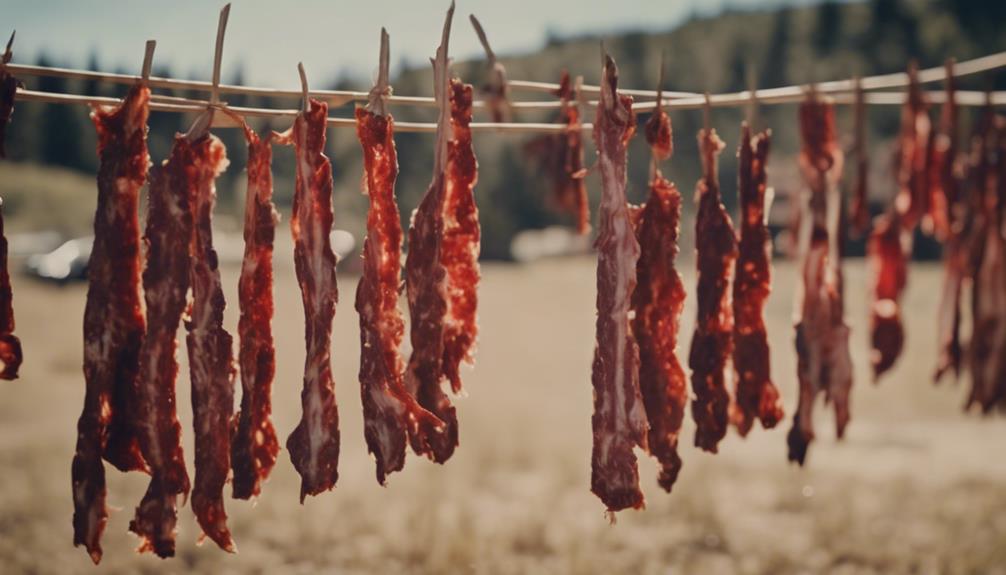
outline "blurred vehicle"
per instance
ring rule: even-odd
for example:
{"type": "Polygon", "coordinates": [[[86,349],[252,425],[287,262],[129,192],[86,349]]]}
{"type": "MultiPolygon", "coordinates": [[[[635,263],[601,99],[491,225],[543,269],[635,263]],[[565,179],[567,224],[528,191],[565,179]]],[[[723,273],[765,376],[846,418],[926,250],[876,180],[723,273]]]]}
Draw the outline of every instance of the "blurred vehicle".
{"type": "Polygon", "coordinates": [[[55,249],[47,253],[31,255],[26,259],[25,269],[28,274],[38,278],[63,284],[73,281],[86,279],[88,263],[93,244],[93,236],[68,240],[55,249]]]}

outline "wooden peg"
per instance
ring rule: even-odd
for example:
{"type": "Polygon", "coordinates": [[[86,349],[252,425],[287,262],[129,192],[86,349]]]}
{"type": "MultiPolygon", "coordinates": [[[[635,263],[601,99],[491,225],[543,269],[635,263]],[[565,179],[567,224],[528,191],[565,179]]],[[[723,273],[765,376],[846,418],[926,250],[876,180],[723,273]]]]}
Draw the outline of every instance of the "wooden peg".
{"type": "Polygon", "coordinates": [[[310,109],[310,98],[309,87],[305,69],[302,62],[297,64],[301,83],[302,95],[302,108],[303,112],[308,112],[310,109]]]}
{"type": "Polygon", "coordinates": [[[150,77],[153,57],[156,46],[156,40],[148,40],[146,43],[143,63],[141,71],[141,83],[147,83],[150,77]]]}
{"type": "Polygon", "coordinates": [[[227,3],[222,9],[219,17],[215,48],[212,79],[212,85],[210,101],[211,105],[219,103],[219,89],[221,70],[222,55],[225,35],[231,4],[227,3]]]}
{"type": "Polygon", "coordinates": [[[391,92],[389,81],[390,57],[390,38],[385,28],[382,27],[381,32],[379,62],[378,75],[377,80],[369,95],[367,109],[376,114],[383,116],[387,114],[386,105],[386,101],[391,92]]]}
{"type": "Polygon", "coordinates": [[[12,58],[12,49],[13,43],[15,39],[16,34],[16,30],[13,30],[10,38],[6,46],[5,52],[2,57],[2,63],[4,66],[10,62],[12,58]]]}

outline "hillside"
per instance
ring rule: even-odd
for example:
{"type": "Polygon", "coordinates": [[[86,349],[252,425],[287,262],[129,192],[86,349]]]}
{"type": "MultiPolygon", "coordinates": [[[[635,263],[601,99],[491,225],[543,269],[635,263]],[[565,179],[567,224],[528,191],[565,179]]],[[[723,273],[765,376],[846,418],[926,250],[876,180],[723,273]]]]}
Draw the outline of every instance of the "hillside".
{"type": "MultiPolygon", "coordinates": [[[[743,89],[746,68],[754,67],[760,88],[900,70],[911,57],[924,66],[939,65],[947,55],[962,59],[1006,49],[1006,4],[977,1],[917,0],[884,0],[870,3],[824,3],[816,6],[753,12],[729,12],[714,18],[693,20],[673,30],[659,33],[625,33],[608,37],[554,38],[535,52],[502,59],[511,78],[555,81],[564,68],[594,84],[599,76],[598,55],[601,40],[619,63],[623,87],[654,88],[661,52],[667,55],[667,88],[694,91],[726,91],[743,89]]],[[[481,210],[484,258],[507,258],[510,240],[516,231],[562,221],[544,207],[548,186],[521,149],[531,136],[479,134],[475,142],[481,170],[476,192],[481,210]]],[[[19,106],[8,137],[15,161],[58,165],[89,174],[95,173],[94,136],[84,109],[27,103],[19,106]]],[[[361,161],[355,134],[350,130],[329,130],[329,153],[333,160],[336,184],[337,225],[359,233],[367,201],[359,192],[361,161]]],[[[797,148],[794,106],[762,107],[756,124],[774,129],[771,182],[782,196],[799,184],[790,165],[797,148]]],[[[432,155],[432,136],[424,134],[397,135],[401,168],[398,189],[405,221],[429,182],[432,155]]],[[[694,137],[702,117],[698,112],[673,113],[676,153],[664,170],[688,194],[699,174],[694,137]]],[[[888,172],[890,140],[897,127],[897,109],[870,109],[873,194],[884,199],[892,193],[888,172]]],[[[221,130],[233,164],[220,183],[221,213],[240,213],[245,146],[236,130],[221,130]]],[[[734,198],[735,149],[742,111],[715,110],[712,122],[728,145],[721,162],[724,196],[729,204],[734,198]]],[[[151,152],[156,162],[167,154],[172,132],[183,129],[190,120],[174,115],[154,113],[151,122],[151,152]]],[[[630,199],[641,200],[646,188],[647,152],[642,138],[635,138],[630,151],[630,199]]],[[[277,148],[275,163],[277,199],[288,206],[293,188],[292,151],[277,148]]],[[[431,94],[431,72],[425,68],[405,71],[393,83],[397,94],[431,94]]],[[[120,92],[87,83],[31,78],[28,86],[44,90],[112,95],[120,92]]],[[[479,86],[485,72],[482,62],[458,62],[454,73],[479,86]]],[[[429,110],[395,109],[398,120],[432,120],[429,110]]],[[[1005,75],[992,79],[968,79],[962,87],[977,89],[1004,85],[1005,75]]],[[[840,129],[847,131],[852,123],[847,110],[840,110],[840,129]]],[[[597,200],[597,181],[589,177],[593,205],[597,200]]],[[[548,115],[528,114],[520,119],[548,121],[548,115]]],[[[67,202],[63,209],[76,210],[91,204],[83,201],[79,206],[67,202]]],[[[231,104],[258,105],[249,99],[231,99],[231,104]]],[[[683,237],[686,248],[691,242],[688,219],[683,237]]],[[[456,34],[471,33],[466,27],[456,26],[456,34]]],[[[345,107],[333,113],[348,115],[352,111],[345,107]]],[[[13,205],[9,216],[22,217],[13,205]]],[[[0,165],[0,177],[11,176],[0,165]]],[[[33,222],[38,215],[23,214],[33,222]]],[[[593,161],[588,147],[587,162],[593,161]]]]}

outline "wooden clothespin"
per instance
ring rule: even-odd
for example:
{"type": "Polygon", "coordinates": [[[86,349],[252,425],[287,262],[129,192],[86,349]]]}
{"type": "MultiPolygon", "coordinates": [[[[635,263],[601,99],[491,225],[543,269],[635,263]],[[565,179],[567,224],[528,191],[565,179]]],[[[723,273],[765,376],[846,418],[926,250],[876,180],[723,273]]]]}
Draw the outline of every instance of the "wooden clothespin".
{"type": "Polygon", "coordinates": [[[494,122],[506,122],[510,120],[511,108],[508,96],[509,89],[506,78],[506,71],[502,64],[498,62],[497,58],[488,41],[487,36],[481,24],[474,14],[470,14],[470,21],[487,56],[489,71],[488,80],[481,90],[489,107],[494,122]]]}
{"type": "Polygon", "coordinates": [[[145,84],[148,82],[151,73],[153,56],[156,48],[156,40],[148,40],[145,45],[145,48],[143,64],[141,70],[141,83],[145,84]]]}
{"type": "Polygon", "coordinates": [[[12,57],[12,49],[13,43],[15,39],[16,34],[16,30],[13,30],[10,38],[6,46],[5,52],[3,53],[2,60],[0,60],[0,69],[5,68],[7,64],[11,61],[12,57]]]}
{"type": "Polygon", "coordinates": [[[703,128],[707,138],[710,136],[711,130],[711,98],[710,94],[707,90],[704,94],[703,117],[703,128]]]}
{"type": "Polygon", "coordinates": [[[443,28],[441,42],[436,52],[435,58],[431,59],[434,72],[434,96],[440,112],[436,131],[437,145],[435,151],[435,164],[438,173],[442,173],[446,168],[448,142],[450,138],[449,128],[450,120],[450,81],[449,70],[450,60],[448,56],[450,32],[455,8],[455,4],[453,0],[447,12],[443,28]]]}
{"type": "Polygon", "coordinates": [[[310,110],[310,95],[308,82],[304,66],[302,62],[298,62],[298,71],[300,79],[302,92],[302,111],[306,113],[310,110]]]}
{"type": "Polygon", "coordinates": [[[387,115],[386,104],[387,97],[391,94],[391,88],[389,84],[390,52],[390,38],[385,28],[382,27],[381,32],[378,76],[375,84],[369,94],[367,109],[377,115],[383,116],[387,115]]]}
{"type": "Polygon", "coordinates": [[[757,76],[756,69],[753,63],[749,61],[745,68],[746,81],[749,98],[745,111],[747,124],[750,130],[754,133],[758,110],[757,87],[757,76]]]}
{"type": "MultiPolygon", "coordinates": [[[[212,75],[212,84],[209,102],[206,110],[193,123],[186,135],[190,141],[198,139],[207,134],[209,129],[214,123],[215,109],[221,107],[219,93],[222,55],[225,35],[231,4],[227,3],[222,9],[219,16],[214,55],[214,59],[212,75]]],[[[230,125],[232,118],[224,115],[224,125],[230,125]]]]}

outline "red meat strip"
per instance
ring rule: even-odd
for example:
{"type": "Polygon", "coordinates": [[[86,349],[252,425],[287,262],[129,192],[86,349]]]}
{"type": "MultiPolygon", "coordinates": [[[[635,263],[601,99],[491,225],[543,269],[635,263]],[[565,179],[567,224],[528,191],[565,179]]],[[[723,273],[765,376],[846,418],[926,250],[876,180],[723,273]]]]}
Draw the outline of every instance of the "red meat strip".
{"type": "Polygon", "coordinates": [[[869,159],[866,138],[867,134],[865,96],[861,83],[857,79],[856,83],[854,108],[855,126],[855,138],[854,151],[856,159],[856,167],[853,198],[851,209],[851,218],[852,230],[861,238],[866,232],[870,223],[868,196],[869,159]]]}
{"type": "Polygon", "coordinates": [[[984,413],[990,413],[993,409],[1006,403],[1006,242],[1002,234],[1002,212],[1006,195],[1006,120],[993,118],[991,110],[986,109],[975,143],[972,180],[981,216],[975,230],[973,258],[972,324],[973,328],[968,358],[972,379],[972,385],[966,407],[979,406],[984,413]]]}
{"type": "Polygon", "coordinates": [[[177,377],[176,334],[185,308],[190,279],[190,244],[193,231],[193,217],[190,208],[190,196],[197,170],[191,169],[203,163],[212,143],[208,137],[194,143],[183,135],[176,135],[169,159],[151,171],[145,236],[146,248],[146,266],[143,272],[143,283],[147,314],[147,334],[141,346],[137,401],[135,407],[137,421],[145,422],[139,437],[142,454],[151,469],[151,481],[129,529],[141,537],[140,551],[152,551],[162,557],[174,556],[178,494],[187,497],[190,487],[180,442],[181,429],[176,414],[175,381],[177,377]]]}
{"type": "Polygon", "coordinates": [[[912,231],[921,220],[928,219],[923,223],[931,230],[932,222],[928,220],[930,209],[931,192],[928,179],[929,173],[931,123],[926,104],[917,76],[917,66],[913,62],[909,68],[910,83],[908,90],[909,95],[902,109],[901,126],[898,138],[898,149],[895,159],[898,187],[895,205],[901,216],[900,223],[905,230],[912,231]]]}
{"type": "Polygon", "coordinates": [[[703,177],[698,183],[696,193],[698,208],[696,221],[697,268],[698,272],[697,293],[698,313],[689,355],[693,393],[692,415],[697,425],[695,445],[708,452],[716,453],[718,443],[726,433],[730,400],[725,383],[726,364],[732,353],[733,315],[731,301],[731,281],[738,249],[731,220],[722,203],[717,175],[718,167],[717,157],[724,145],[715,132],[708,128],[699,131],[698,141],[703,167],[703,177]]]}
{"type": "Polygon", "coordinates": [[[955,377],[959,376],[963,352],[960,336],[961,318],[961,300],[964,281],[968,274],[968,241],[970,234],[970,223],[973,218],[968,212],[968,207],[959,191],[957,156],[958,152],[958,112],[955,100],[955,86],[952,61],[947,62],[946,99],[942,109],[940,134],[938,146],[940,188],[945,206],[946,229],[944,235],[944,276],[939,307],[937,333],[940,351],[934,380],[939,381],[947,372],[952,372],[955,377]]]}
{"type": "Polygon", "coordinates": [[[562,106],[558,119],[567,125],[568,129],[564,133],[544,135],[530,142],[526,148],[527,155],[542,167],[552,182],[552,194],[550,202],[558,212],[573,215],[576,219],[576,228],[578,233],[585,234],[590,231],[590,218],[588,198],[584,175],[583,141],[579,107],[576,100],[576,96],[568,72],[563,72],[556,95],[560,98],[562,106]]]}
{"type": "Polygon", "coordinates": [[[186,325],[194,423],[195,449],[195,474],[192,492],[192,508],[204,533],[226,551],[236,551],[226,522],[227,518],[223,502],[223,491],[230,469],[230,429],[234,408],[233,403],[235,371],[231,336],[222,326],[225,303],[218,266],[218,258],[212,243],[212,212],[216,201],[215,179],[228,165],[224,146],[219,139],[207,133],[195,142],[198,155],[188,167],[190,176],[190,208],[193,214],[193,233],[190,245],[190,283],[192,290],[192,300],[186,325]]]}
{"type": "Polygon", "coordinates": [[[363,272],[357,288],[355,307],[360,316],[361,342],[361,365],[360,370],[361,396],[364,409],[365,436],[369,451],[375,456],[378,483],[384,484],[387,474],[403,469],[407,439],[414,436],[421,445],[429,441],[419,435],[440,426],[439,420],[420,406],[406,390],[403,381],[404,364],[399,351],[404,332],[404,322],[397,304],[401,280],[400,265],[403,234],[394,192],[398,169],[393,117],[361,108],[356,109],[357,132],[364,156],[364,192],[370,200],[367,222],[367,234],[363,249],[363,272]]]}
{"type": "Polygon", "coordinates": [[[16,89],[22,85],[14,76],[7,71],[6,64],[12,59],[11,45],[13,41],[13,35],[2,58],[3,66],[0,66],[0,158],[6,158],[5,135],[13,114],[16,89]]]}
{"type": "MultiPolygon", "coordinates": [[[[637,284],[632,296],[632,329],[639,348],[639,386],[649,425],[647,441],[649,452],[660,462],[659,485],[670,493],[682,466],[678,450],[678,441],[687,402],[687,379],[676,353],[680,318],[686,295],[682,280],[674,265],[677,256],[681,208],[681,196],[675,185],[664,178],[658,169],[653,169],[649,196],[645,205],[634,213],[636,238],[641,248],[636,268],[637,284]]],[[[646,124],[646,136],[652,150],[655,168],[657,161],[668,158],[673,150],[670,117],[659,108],[646,124]]]]}
{"type": "Polygon", "coordinates": [[[734,337],[733,364],[738,378],[731,418],[742,437],[749,432],[755,419],[759,419],[765,428],[773,428],[783,417],[779,393],[771,379],[768,342],[763,313],[765,303],[771,291],[770,240],[765,221],[766,166],[770,143],[770,133],[763,132],[752,137],[750,127],[745,123],[742,127],[739,161],[738,190],[741,216],[740,235],[733,290],[734,337]]]}
{"type": "Polygon", "coordinates": [[[249,499],[258,496],[276,461],[279,449],[277,437],[271,418],[271,392],[275,374],[275,351],[271,326],[274,310],[273,287],[273,248],[276,224],[279,217],[272,203],[273,186],[271,169],[272,153],[272,134],[262,138],[246,127],[245,134],[248,145],[248,182],[245,206],[244,233],[245,247],[239,283],[239,299],[240,315],[238,330],[240,340],[239,363],[242,388],[241,406],[232,423],[231,448],[231,461],[233,472],[233,496],[237,499],[249,499]]]}
{"type": "Polygon", "coordinates": [[[141,421],[135,419],[140,348],[147,328],[140,293],[141,256],[138,213],[140,189],[145,181],[149,164],[146,137],[150,92],[146,85],[133,85],[120,106],[110,110],[96,109],[92,115],[97,132],[100,163],[98,178],[98,197],[94,225],[94,242],[89,263],[89,285],[84,317],[84,372],[86,383],[84,407],[78,422],[77,444],[72,466],[74,510],[74,544],[84,545],[97,565],[102,555],[100,540],[108,517],[103,457],[122,471],[149,470],[140,450],[141,421]]]}
{"type": "Polygon", "coordinates": [[[826,401],[835,404],[837,436],[841,438],[849,419],[849,394],[852,383],[852,366],[849,348],[849,329],[844,320],[843,288],[840,257],[842,236],[839,231],[842,205],[839,183],[842,171],[843,157],[836,138],[833,106],[812,93],[800,106],[800,127],[802,143],[800,167],[809,189],[801,218],[799,245],[802,256],[802,282],[797,300],[796,346],[798,357],[799,398],[791,429],[788,435],[789,460],[804,465],[809,444],[814,438],[813,407],[819,393],[824,392],[826,401]]]}
{"type": "Polygon", "coordinates": [[[0,379],[13,380],[17,378],[19,369],[23,359],[21,344],[19,338],[13,334],[15,323],[13,309],[13,296],[7,262],[8,243],[3,231],[2,199],[0,202],[0,363],[4,366],[0,370],[0,379]]]}
{"type": "Polygon", "coordinates": [[[903,347],[904,337],[899,301],[907,281],[907,270],[910,239],[900,223],[900,217],[894,211],[878,218],[868,244],[868,255],[873,272],[873,299],[870,322],[871,336],[871,361],[875,379],[893,366],[903,347]]]}
{"type": "Polygon", "coordinates": [[[639,351],[630,326],[629,315],[632,295],[636,285],[636,268],[641,249],[634,234],[626,197],[627,145],[635,130],[635,118],[631,108],[632,98],[617,93],[618,70],[613,59],[606,55],[602,76],[602,86],[594,128],[594,138],[598,153],[598,165],[602,180],[602,197],[599,212],[599,232],[595,245],[598,253],[596,342],[592,370],[592,381],[594,393],[592,476],[591,490],[607,507],[610,513],[629,508],[643,508],[644,500],[640,490],[636,456],[633,447],[647,447],[647,418],[639,386],[639,351]]]}
{"type": "Polygon", "coordinates": [[[295,246],[295,267],[302,294],[306,324],[306,351],[304,383],[301,397],[303,417],[286,442],[294,466],[302,478],[300,499],[332,489],[337,481],[340,444],[339,419],[331,366],[331,333],[338,296],[336,277],[336,257],[331,248],[330,237],[333,224],[332,192],[333,186],[331,163],[323,153],[326,137],[328,104],[311,98],[308,109],[297,116],[290,135],[284,137],[283,142],[292,141],[297,159],[297,176],[291,225],[295,246]]]}
{"type": "Polygon", "coordinates": [[[458,444],[458,424],[455,408],[441,386],[442,379],[448,379],[454,392],[460,391],[459,363],[463,360],[471,362],[476,332],[477,286],[479,279],[478,257],[480,242],[480,230],[473,192],[477,177],[477,163],[472,146],[470,128],[472,101],[472,86],[448,78],[446,37],[449,32],[450,12],[445,35],[434,62],[435,93],[441,108],[437,131],[437,144],[433,181],[413,215],[409,233],[409,247],[406,262],[406,288],[412,324],[410,334],[413,349],[404,378],[406,388],[419,404],[444,424],[443,430],[428,429],[409,438],[414,451],[441,464],[450,458],[458,444]]]}

